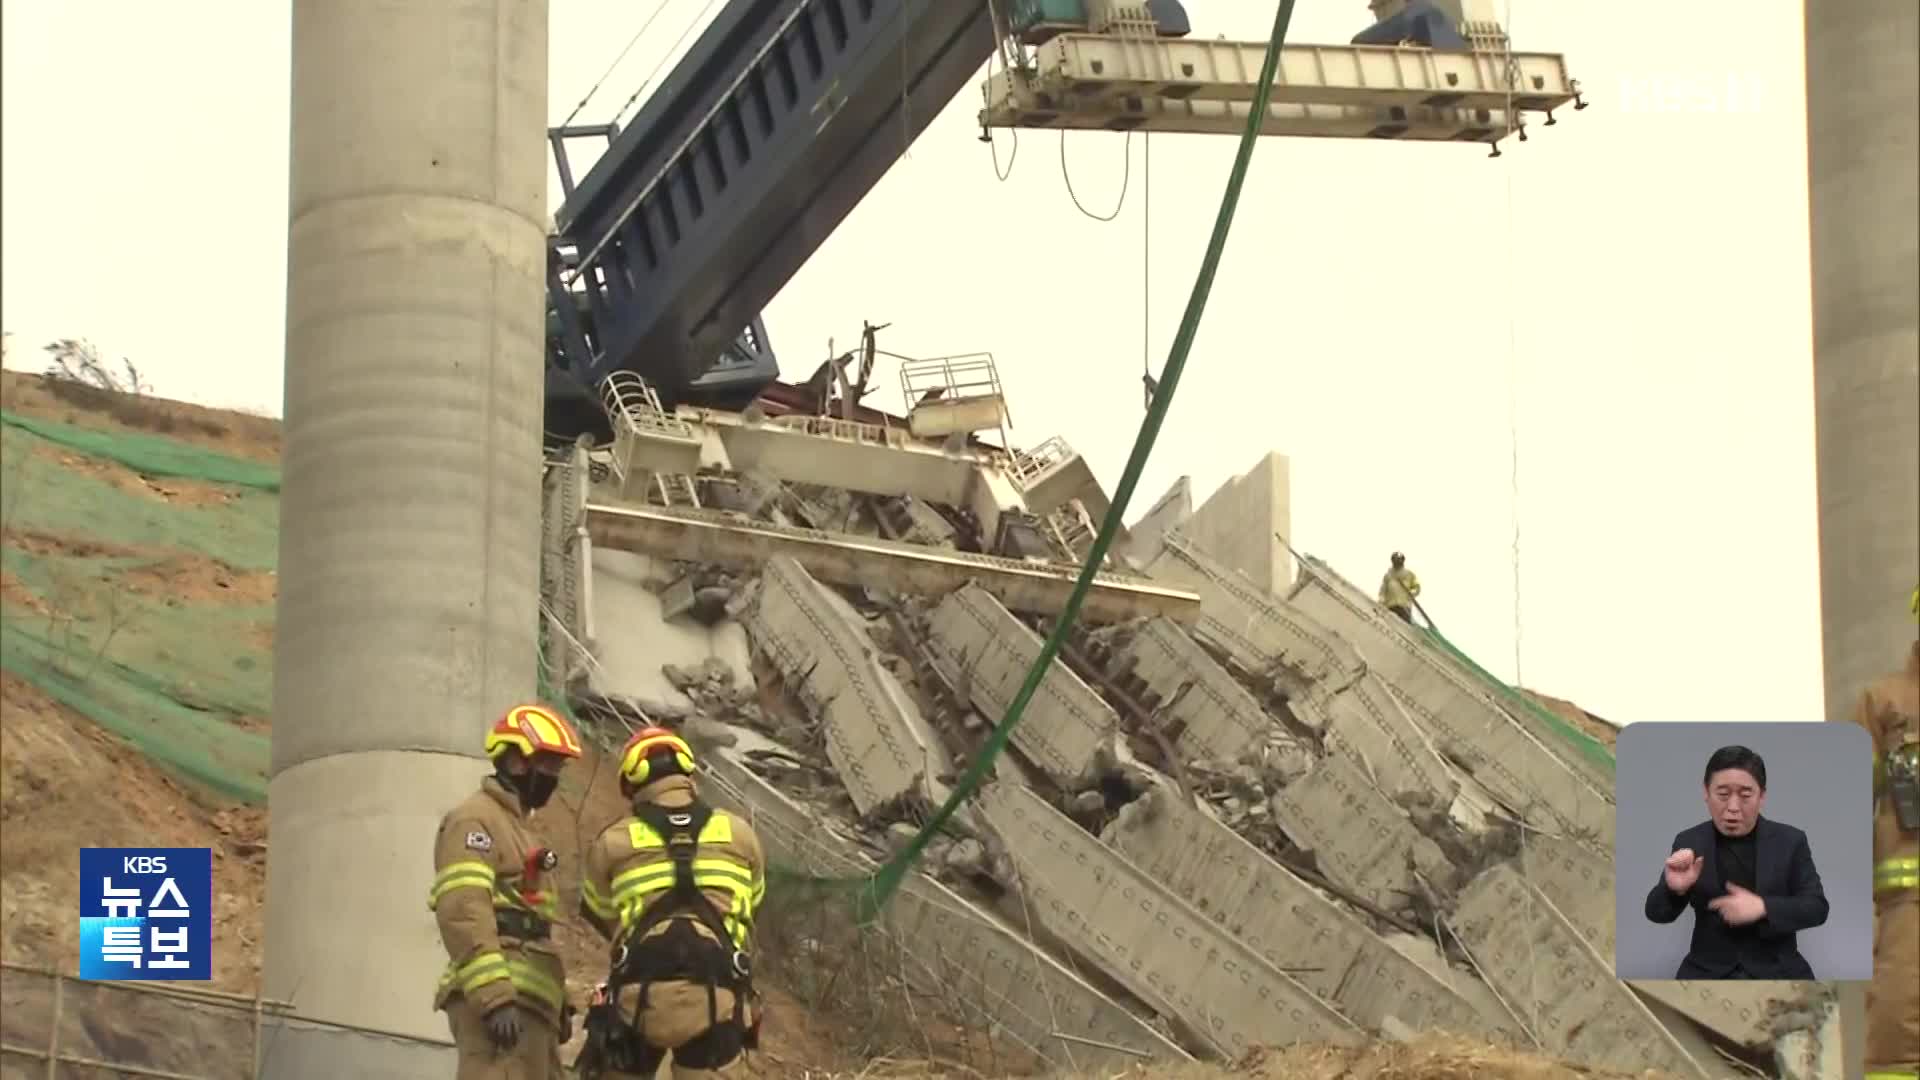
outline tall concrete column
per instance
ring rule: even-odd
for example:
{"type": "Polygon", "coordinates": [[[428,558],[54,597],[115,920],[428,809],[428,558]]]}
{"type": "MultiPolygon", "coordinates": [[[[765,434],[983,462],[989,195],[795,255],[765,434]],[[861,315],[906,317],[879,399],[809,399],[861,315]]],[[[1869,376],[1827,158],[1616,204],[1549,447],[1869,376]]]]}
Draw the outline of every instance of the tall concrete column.
{"type": "MultiPolygon", "coordinates": [[[[1805,30],[1812,304],[1825,704],[1829,720],[1846,714],[1869,681],[1897,667],[1916,631],[1905,603],[1920,571],[1920,328],[1920,21],[1915,0],[1805,0],[1805,30]]],[[[1848,1075],[1860,1075],[1864,1011],[1858,984],[1848,984],[1843,999],[1848,1075]]]]}
{"type": "MultiPolygon", "coordinates": [[[[544,311],[548,0],[294,0],[284,461],[271,784],[266,996],[294,1001],[299,1016],[445,1041],[446,1023],[429,1005],[445,960],[426,901],[436,821],[488,771],[480,750],[485,723],[535,688],[544,311]]],[[[277,1032],[266,1076],[386,1077],[450,1074],[399,1043],[295,1027],[277,1032]]]]}

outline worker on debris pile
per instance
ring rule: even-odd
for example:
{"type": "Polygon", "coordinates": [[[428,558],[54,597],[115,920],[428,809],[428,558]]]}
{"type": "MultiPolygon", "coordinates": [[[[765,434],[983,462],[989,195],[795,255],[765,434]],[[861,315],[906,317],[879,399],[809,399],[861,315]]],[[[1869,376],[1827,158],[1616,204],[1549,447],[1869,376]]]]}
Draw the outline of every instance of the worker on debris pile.
{"type": "Polygon", "coordinates": [[[693,752],[681,737],[663,728],[642,728],[626,743],[620,763],[620,787],[634,813],[604,830],[587,851],[580,912],[614,946],[610,977],[586,1013],[587,1043],[575,1065],[581,1077],[652,1077],[669,1051],[678,1080],[735,1074],[744,1050],[756,1047],[759,1019],[751,982],[750,939],[754,916],[765,893],[764,858],[758,838],[745,819],[704,804],[697,795],[693,752]]]}
{"type": "MultiPolygon", "coordinates": [[[[1873,975],[1867,994],[1866,1076],[1871,1080],[1920,1080],[1920,634],[1908,646],[1904,669],[1875,681],[1862,694],[1850,719],[1866,729],[1873,741],[1874,822],[1873,839],[1875,913],[1873,975]]],[[[1920,586],[1909,599],[1914,620],[1920,624],[1920,586]]]]}
{"type": "Polygon", "coordinates": [[[1407,622],[1412,623],[1413,607],[1421,587],[1415,574],[1405,566],[1406,558],[1404,554],[1396,551],[1391,556],[1391,566],[1383,577],[1379,592],[1379,602],[1407,622]]]}
{"type": "Polygon", "coordinates": [[[556,904],[549,878],[558,860],[530,829],[528,818],[551,798],[566,762],[582,757],[579,736],[560,714],[537,703],[511,707],[487,732],[483,746],[495,769],[474,792],[441,819],[434,849],[435,876],[428,901],[451,961],[436,989],[434,1007],[446,1010],[458,1058],[457,1080],[558,1080],[563,1074],[558,1047],[570,1037],[571,1011],[566,1004],[563,964],[550,939],[556,904]]]}

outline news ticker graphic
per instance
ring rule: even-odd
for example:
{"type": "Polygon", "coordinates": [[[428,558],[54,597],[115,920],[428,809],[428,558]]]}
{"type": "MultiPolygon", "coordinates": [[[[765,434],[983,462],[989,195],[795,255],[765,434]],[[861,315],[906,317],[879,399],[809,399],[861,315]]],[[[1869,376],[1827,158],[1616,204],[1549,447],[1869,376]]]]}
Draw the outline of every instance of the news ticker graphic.
{"type": "Polygon", "coordinates": [[[206,980],[211,978],[211,848],[81,848],[79,853],[80,891],[79,977],[86,980],[206,980]]]}

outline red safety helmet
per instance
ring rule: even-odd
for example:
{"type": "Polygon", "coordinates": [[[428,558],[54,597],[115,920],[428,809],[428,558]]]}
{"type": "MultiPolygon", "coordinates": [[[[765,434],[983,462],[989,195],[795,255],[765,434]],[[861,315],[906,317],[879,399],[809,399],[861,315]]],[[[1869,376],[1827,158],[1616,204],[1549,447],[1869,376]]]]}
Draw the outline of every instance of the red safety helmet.
{"type": "Polygon", "coordinates": [[[695,762],[691,748],[685,740],[668,729],[657,727],[647,727],[635,732],[624,747],[620,763],[620,776],[636,788],[662,775],[670,775],[654,763],[656,758],[664,757],[682,774],[692,776],[695,771],[695,762]]]}
{"type": "Polygon", "coordinates": [[[489,758],[497,761],[510,748],[516,749],[529,759],[538,753],[554,754],[567,758],[579,758],[583,754],[579,737],[570,724],[556,711],[542,704],[532,703],[514,706],[490,727],[485,739],[485,752],[489,758]]]}

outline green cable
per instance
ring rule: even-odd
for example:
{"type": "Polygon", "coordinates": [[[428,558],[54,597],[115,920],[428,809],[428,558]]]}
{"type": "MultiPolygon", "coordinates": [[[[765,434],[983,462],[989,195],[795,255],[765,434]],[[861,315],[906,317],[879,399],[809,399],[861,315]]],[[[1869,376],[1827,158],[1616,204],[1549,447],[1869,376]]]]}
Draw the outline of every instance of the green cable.
{"type": "Polygon", "coordinates": [[[1269,108],[1281,50],[1294,5],[1293,0],[1281,0],[1261,71],[1259,89],[1252,104],[1201,267],[1160,380],[1107,514],[1066,604],[1013,702],[947,799],[907,846],[880,868],[855,904],[859,924],[870,925],[962,802],[977,789],[994,760],[1004,751],[1012,732],[1048,670],[1075,621],[1098,567],[1104,560],[1169,409],[1201,319],[1233,219],[1254,146],[1269,108]]]}

